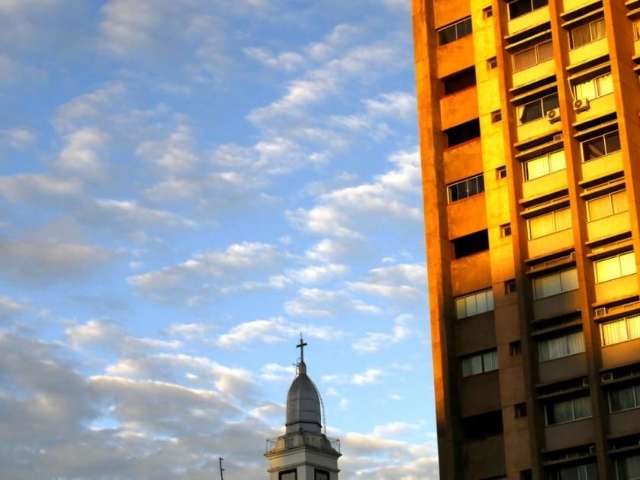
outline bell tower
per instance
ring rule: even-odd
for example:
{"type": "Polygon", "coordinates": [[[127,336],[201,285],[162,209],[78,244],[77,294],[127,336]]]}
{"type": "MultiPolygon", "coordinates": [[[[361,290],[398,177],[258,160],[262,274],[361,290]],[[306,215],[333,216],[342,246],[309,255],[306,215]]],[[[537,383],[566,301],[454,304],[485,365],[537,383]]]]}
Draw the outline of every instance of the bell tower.
{"type": "Polygon", "coordinates": [[[324,418],[321,397],[315,385],[307,374],[307,369],[304,359],[304,347],[308,345],[301,338],[298,347],[300,351],[300,360],[297,364],[297,375],[289,390],[287,399],[285,433],[273,441],[269,441],[266,456],[269,463],[269,480],[339,480],[338,459],[341,455],[339,451],[339,440],[329,440],[326,434],[323,422],[324,418]]]}

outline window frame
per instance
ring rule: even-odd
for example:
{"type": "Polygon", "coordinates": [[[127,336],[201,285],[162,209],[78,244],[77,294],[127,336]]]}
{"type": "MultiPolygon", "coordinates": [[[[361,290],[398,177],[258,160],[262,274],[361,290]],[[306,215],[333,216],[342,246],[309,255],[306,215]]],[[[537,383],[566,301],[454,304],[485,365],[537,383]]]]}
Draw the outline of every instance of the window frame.
{"type": "Polygon", "coordinates": [[[585,396],[577,397],[555,402],[551,402],[545,405],[545,426],[561,425],[575,422],[593,417],[593,407],[590,401],[590,396],[585,396]],[[549,410],[555,405],[562,403],[567,403],[571,402],[572,419],[567,421],[557,422],[550,422],[549,410]],[[591,412],[589,416],[580,417],[576,417],[576,406],[575,402],[585,398],[589,399],[589,403],[591,412]]]}
{"type": "Polygon", "coordinates": [[[518,106],[518,121],[519,125],[523,125],[540,119],[544,119],[548,111],[558,108],[559,104],[558,92],[557,91],[547,94],[518,106]],[[524,113],[527,106],[535,104],[535,103],[539,103],[540,107],[541,115],[524,121],[523,118],[524,113]],[[556,106],[545,110],[545,99],[552,98],[550,97],[555,97],[556,106]]]}
{"type": "Polygon", "coordinates": [[[635,383],[627,384],[624,388],[620,388],[616,389],[614,388],[610,389],[607,393],[608,413],[612,414],[632,410],[640,408],[640,381],[635,383]],[[631,388],[633,392],[634,400],[634,406],[617,410],[613,410],[612,405],[612,393],[617,390],[621,390],[631,388]]]}
{"type": "Polygon", "coordinates": [[[297,480],[297,469],[290,469],[285,471],[279,472],[278,477],[279,480],[283,480],[284,475],[285,475],[293,473],[294,475],[294,479],[292,480],[297,480]]]}
{"type": "Polygon", "coordinates": [[[330,480],[331,476],[329,472],[325,470],[318,469],[314,469],[314,480],[330,480]],[[323,478],[320,478],[318,474],[320,474],[324,476],[323,478]]]}
{"type": "Polygon", "coordinates": [[[538,179],[543,178],[552,174],[561,171],[566,170],[566,157],[564,154],[564,147],[559,149],[552,150],[542,155],[539,155],[523,161],[523,168],[522,168],[524,180],[526,182],[533,181],[538,179]],[[544,159],[547,166],[547,172],[543,175],[538,176],[531,178],[529,171],[530,170],[528,164],[535,160],[539,160],[544,159]],[[560,169],[552,170],[551,167],[551,161],[552,155],[557,153],[562,151],[564,167],[560,169]]]}
{"type": "Polygon", "coordinates": [[[629,211],[628,196],[626,204],[627,208],[624,210],[616,211],[615,206],[616,205],[613,199],[614,195],[618,194],[623,193],[627,196],[627,191],[625,187],[625,189],[618,190],[606,193],[606,194],[591,198],[585,201],[586,205],[587,223],[589,223],[605,219],[619,214],[624,213],[629,211]],[[589,207],[590,202],[604,199],[605,197],[608,198],[608,202],[610,209],[610,213],[608,215],[596,218],[592,218],[591,211],[589,207]]]}
{"type": "Polygon", "coordinates": [[[594,274],[595,278],[595,283],[600,284],[605,283],[636,274],[637,270],[635,252],[632,250],[623,252],[610,256],[597,259],[593,261],[594,274]],[[597,265],[602,262],[611,260],[614,259],[618,259],[618,264],[620,275],[615,277],[610,278],[606,280],[599,280],[598,275],[598,269],[597,265]],[[623,268],[622,257],[632,254],[634,258],[634,261],[632,265],[634,266],[634,271],[630,273],[623,274],[623,268]]]}
{"type": "Polygon", "coordinates": [[[485,189],[484,180],[484,175],[485,174],[481,173],[447,185],[447,200],[448,204],[455,203],[472,197],[480,194],[484,193],[485,189]],[[453,200],[451,194],[452,188],[456,186],[462,184],[467,185],[466,189],[467,195],[453,200]],[[469,190],[468,186],[471,181],[475,181],[477,190],[477,192],[472,194],[468,194],[469,190]]]}
{"type": "Polygon", "coordinates": [[[473,33],[473,30],[471,16],[468,16],[452,23],[436,29],[438,36],[438,46],[443,46],[452,43],[473,33]],[[446,31],[452,29],[455,34],[455,39],[447,41],[443,43],[442,40],[442,32],[446,31]],[[469,32],[460,35],[459,30],[459,26],[464,23],[468,23],[469,32]]]}
{"type": "Polygon", "coordinates": [[[485,289],[480,290],[463,295],[454,298],[454,305],[456,313],[456,319],[461,320],[485,313],[495,310],[495,301],[493,293],[493,289],[490,287],[485,289]],[[479,295],[485,296],[484,301],[487,306],[487,310],[477,312],[470,315],[467,313],[466,302],[467,298],[474,297],[477,305],[477,299],[479,295]],[[458,302],[463,302],[465,312],[463,316],[459,316],[458,302]]]}
{"type": "Polygon", "coordinates": [[[586,352],[586,347],[584,338],[584,334],[582,330],[573,331],[556,336],[549,337],[541,340],[538,343],[538,363],[546,363],[550,361],[566,358],[586,352]],[[564,355],[546,358],[545,360],[541,360],[541,345],[545,342],[549,342],[553,340],[563,339],[568,353],[564,355]],[[570,344],[569,338],[574,335],[582,335],[582,350],[570,352],[570,344]]]}
{"type": "Polygon", "coordinates": [[[534,67],[542,63],[544,63],[553,59],[553,54],[548,58],[542,59],[540,53],[542,46],[547,44],[551,44],[552,49],[552,39],[549,38],[541,41],[530,46],[514,52],[511,56],[513,71],[515,73],[521,72],[534,67]],[[526,67],[520,68],[517,67],[516,57],[520,54],[533,49],[535,57],[535,63],[526,67]]]}
{"type": "Polygon", "coordinates": [[[575,289],[565,289],[562,285],[562,274],[567,272],[574,271],[577,277],[577,271],[576,267],[558,271],[550,274],[544,275],[534,278],[533,282],[533,295],[534,301],[541,300],[564,294],[576,290],[580,287],[576,287],[575,289]],[[555,275],[559,276],[559,280],[561,287],[561,291],[547,296],[538,296],[538,288],[536,287],[537,283],[536,281],[540,279],[546,278],[550,278],[555,275]]]}
{"type": "Polygon", "coordinates": [[[572,227],[570,207],[568,206],[565,207],[549,211],[542,214],[531,217],[526,219],[527,228],[528,240],[536,240],[542,238],[564,231],[571,229],[572,227]],[[531,221],[535,219],[539,219],[545,216],[550,216],[548,215],[553,215],[553,219],[554,231],[547,233],[534,237],[532,233],[532,228],[531,221]],[[558,212],[564,212],[569,210],[569,216],[570,222],[568,227],[558,229],[558,212]]]}
{"type": "Polygon", "coordinates": [[[620,136],[618,127],[614,130],[611,130],[601,134],[591,137],[580,142],[581,154],[581,158],[583,163],[599,159],[612,154],[621,150],[620,136]],[[589,158],[587,159],[585,155],[585,146],[590,142],[592,142],[599,139],[602,139],[605,153],[596,157],[589,158]],[[610,150],[607,140],[614,135],[618,137],[617,145],[618,143],[618,148],[614,150],[610,150]]]}
{"type": "Polygon", "coordinates": [[[606,72],[608,73],[598,75],[591,78],[587,80],[576,83],[572,86],[573,95],[575,100],[581,99],[594,100],[614,93],[613,89],[609,92],[603,94],[600,90],[600,85],[597,80],[607,77],[611,77],[611,81],[613,81],[611,72],[606,72]],[[578,86],[587,84],[588,83],[592,84],[595,95],[593,98],[581,96],[578,95],[578,86]]]}
{"type": "Polygon", "coordinates": [[[548,0],[511,0],[507,2],[507,8],[508,20],[510,21],[533,12],[548,5],[548,0]],[[517,2],[521,2],[525,3],[528,1],[531,9],[525,12],[515,16],[512,16],[512,14],[510,6],[517,2]],[[534,4],[535,1],[541,1],[545,2],[544,4],[536,7],[534,4]]]}
{"type": "Polygon", "coordinates": [[[482,375],[489,373],[494,372],[499,370],[499,363],[498,358],[497,347],[492,349],[491,349],[469,355],[464,356],[460,358],[460,362],[461,374],[462,378],[468,378],[473,376],[482,375]],[[464,374],[464,361],[473,359],[478,357],[482,363],[481,372],[477,373],[464,374]],[[495,368],[487,369],[485,362],[485,356],[488,354],[495,354],[495,368]]]}
{"type": "Polygon", "coordinates": [[[640,318],[640,313],[635,315],[630,315],[612,320],[607,322],[600,323],[600,327],[601,343],[602,347],[606,347],[610,346],[617,345],[640,339],[640,335],[636,337],[630,336],[630,331],[629,320],[631,319],[640,318]],[[620,323],[625,322],[626,339],[621,341],[609,343],[605,342],[604,326],[616,323],[620,323]]]}
{"type": "Polygon", "coordinates": [[[572,28],[569,32],[569,42],[570,50],[574,50],[591,44],[598,40],[606,38],[606,29],[604,29],[604,35],[601,37],[594,37],[592,26],[597,23],[605,24],[604,17],[600,17],[593,20],[583,23],[572,28]],[[573,32],[580,28],[585,26],[588,27],[589,33],[589,41],[576,47],[573,32]]]}

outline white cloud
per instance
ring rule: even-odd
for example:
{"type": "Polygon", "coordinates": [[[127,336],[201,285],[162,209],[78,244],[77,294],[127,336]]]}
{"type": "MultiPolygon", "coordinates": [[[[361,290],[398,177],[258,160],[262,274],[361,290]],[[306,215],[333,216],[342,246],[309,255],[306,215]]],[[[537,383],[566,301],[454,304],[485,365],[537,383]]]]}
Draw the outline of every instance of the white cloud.
{"type": "Polygon", "coordinates": [[[424,265],[418,264],[396,264],[396,265],[374,268],[369,273],[366,281],[348,282],[348,286],[351,290],[365,293],[370,295],[374,295],[396,299],[414,298],[425,293],[426,272],[424,265]]]}
{"type": "MultiPolygon", "coordinates": [[[[12,148],[17,150],[21,150],[29,146],[34,143],[36,136],[34,132],[25,128],[12,128],[4,131],[0,131],[0,139],[12,148]]],[[[0,74],[2,72],[1,59],[0,60],[0,74]]]]}
{"type": "Polygon", "coordinates": [[[73,179],[66,179],[40,174],[20,174],[22,175],[4,176],[0,177],[0,195],[13,202],[19,202],[30,199],[63,199],[76,196],[82,192],[82,184],[73,179]]]}
{"type": "Polygon", "coordinates": [[[391,423],[376,426],[373,431],[373,434],[379,437],[389,437],[400,436],[418,429],[418,425],[414,423],[402,422],[389,422],[391,423]]]}
{"type": "Polygon", "coordinates": [[[4,319],[9,318],[27,309],[27,305],[21,302],[19,302],[9,297],[0,295],[0,320],[4,319]]]}
{"type": "Polygon", "coordinates": [[[379,116],[392,117],[400,119],[408,119],[416,116],[416,100],[413,94],[406,92],[391,92],[382,94],[375,98],[365,100],[364,102],[368,115],[373,116],[379,116]]]}
{"type": "Polygon", "coordinates": [[[254,47],[244,48],[244,53],[251,58],[271,68],[291,71],[301,66],[305,61],[301,54],[294,52],[284,52],[276,55],[266,48],[254,47]]]}
{"type": "Polygon", "coordinates": [[[391,332],[386,333],[380,332],[367,332],[364,337],[357,339],[353,344],[353,349],[361,353],[370,353],[379,351],[383,347],[399,343],[409,338],[411,331],[408,325],[413,319],[413,316],[404,314],[399,316],[394,319],[394,324],[391,332]]]}
{"type": "Polygon", "coordinates": [[[285,302],[284,308],[289,315],[296,316],[305,316],[318,317],[331,316],[347,310],[353,311],[364,314],[376,314],[381,313],[381,309],[377,306],[368,304],[360,300],[352,298],[343,291],[338,291],[315,288],[302,288],[298,290],[298,295],[295,299],[285,302]]]}
{"type": "Polygon", "coordinates": [[[167,329],[167,333],[172,336],[178,336],[188,340],[202,339],[212,330],[213,326],[202,323],[173,323],[167,329]]]}
{"type": "Polygon", "coordinates": [[[282,365],[275,363],[270,363],[265,365],[261,368],[261,372],[260,376],[263,380],[270,381],[292,381],[295,376],[296,372],[295,366],[291,365],[282,365]]]}
{"type": "Polygon", "coordinates": [[[99,120],[103,114],[104,110],[114,105],[119,105],[123,97],[127,90],[124,84],[119,82],[109,83],[89,93],[78,96],[61,106],[58,110],[55,120],[55,124],[58,129],[65,131],[69,131],[82,128],[87,122],[99,120]]]}
{"type": "Polygon", "coordinates": [[[322,340],[329,340],[337,338],[341,336],[342,332],[332,327],[292,322],[281,317],[277,317],[269,319],[263,319],[246,322],[235,326],[227,332],[219,336],[216,343],[221,347],[226,348],[232,348],[245,345],[252,342],[273,343],[285,341],[286,339],[293,338],[301,334],[308,338],[322,340]]]}
{"type": "Polygon", "coordinates": [[[75,174],[85,178],[98,179],[105,175],[106,164],[101,155],[107,145],[108,137],[105,133],[98,129],[94,128],[82,128],[71,133],[66,136],[66,145],[58,158],[54,163],[55,167],[69,174],[75,174]]]}
{"type": "Polygon", "coordinates": [[[351,378],[351,382],[355,385],[361,386],[376,383],[380,380],[384,373],[381,369],[370,368],[360,373],[353,374],[351,378]]]}
{"type": "Polygon", "coordinates": [[[143,142],[136,148],[136,155],[166,171],[173,174],[188,172],[194,168],[198,162],[198,158],[193,149],[193,138],[191,130],[186,124],[179,124],[174,131],[171,132],[166,139],[158,140],[151,140],[143,142]]]}
{"type": "Polygon", "coordinates": [[[303,284],[315,284],[327,281],[336,277],[346,274],[349,270],[347,266],[343,264],[334,264],[317,265],[313,265],[297,270],[289,271],[288,275],[296,281],[303,284]]]}

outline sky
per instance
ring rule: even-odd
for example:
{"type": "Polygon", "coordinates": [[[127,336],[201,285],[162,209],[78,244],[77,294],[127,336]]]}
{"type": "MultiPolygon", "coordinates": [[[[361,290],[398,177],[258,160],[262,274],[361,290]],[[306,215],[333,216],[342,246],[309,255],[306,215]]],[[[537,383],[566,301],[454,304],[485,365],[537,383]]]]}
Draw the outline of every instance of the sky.
{"type": "Polygon", "coordinates": [[[266,478],[265,441],[282,433],[287,389],[294,377],[299,334],[305,334],[308,371],[324,398],[328,435],[342,439],[341,479],[408,480],[438,478],[425,280],[424,251],[409,0],[0,0],[0,349],[0,476],[5,480],[120,479],[193,480],[217,478],[218,456],[225,457],[226,480],[266,478]]]}

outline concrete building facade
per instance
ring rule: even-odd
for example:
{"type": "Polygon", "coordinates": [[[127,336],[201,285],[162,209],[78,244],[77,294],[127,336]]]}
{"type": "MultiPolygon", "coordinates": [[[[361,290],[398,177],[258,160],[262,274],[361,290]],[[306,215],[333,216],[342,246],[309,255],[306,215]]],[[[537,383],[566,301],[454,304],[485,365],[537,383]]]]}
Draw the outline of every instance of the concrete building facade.
{"type": "Polygon", "coordinates": [[[640,0],[413,0],[413,14],[431,321],[441,479],[477,480],[504,479],[586,480],[601,479],[627,480],[640,478],[640,291],[637,277],[640,245],[640,0]]]}

